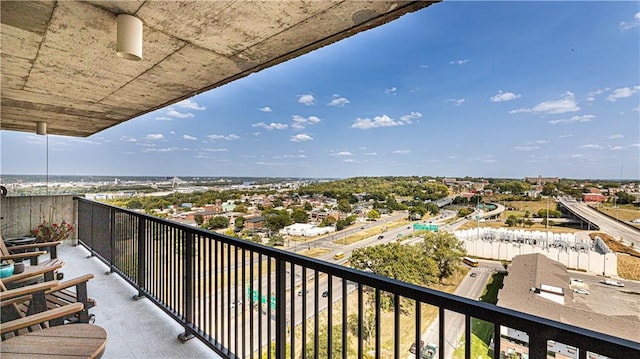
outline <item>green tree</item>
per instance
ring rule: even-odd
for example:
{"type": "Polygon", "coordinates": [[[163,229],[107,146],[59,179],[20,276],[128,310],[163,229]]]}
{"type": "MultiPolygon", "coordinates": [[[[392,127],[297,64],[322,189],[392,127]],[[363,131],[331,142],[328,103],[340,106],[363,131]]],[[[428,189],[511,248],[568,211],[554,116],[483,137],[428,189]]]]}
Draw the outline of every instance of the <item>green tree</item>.
{"type": "Polygon", "coordinates": [[[229,226],[229,220],[227,217],[221,216],[215,216],[217,217],[210,218],[207,222],[203,224],[203,228],[210,230],[212,230],[226,228],[229,226]]]}
{"type": "MultiPolygon", "coordinates": [[[[369,304],[363,314],[362,326],[361,328],[363,337],[366,343],[370,345],[372,340],[375,333],[375,314],[372,308],[374,308],[375,302],[369,304]]],[[[358,336],[360,327],[358,320],[358,313],[353,313],[348,316],[347,321],[347,327],[349,331],[354,337],[358,336]]],[[[371,298],[369,301],[372,302],[371,298]]]]}
{"type": "Polygon", "coordinates": [[[515,216],[515,215],[511,215],[506,219],[505,224],[507,224],[507,226],[512,227],[518,224],[518,217],[515,216]]]}
{"type": "Polygon", "coordinates": [[[272,231],[276,232],[285,227],[292,224],[292,220],[289,214],[286,210],[276,211],[272,211],[265,215],[266,220],[265,221],[265,226],[272,231]]]}
{"type": "Polygon", "coordinates": [[[340,212],[346,213],[350,213],[352,210],[352,209],[351,205],[347,199],[340,199],[338,202],[338,207],[337,207],[340,212]]]}
{"type": "Polygon", "coordinates": [[[194,220],[197,225],[200,226],[203,224],[204,220],[204,218],[202,214],[198,213],[194,215],[194,220]]]}
{"type": "Polygon", "coordinates": [[[127,202],[126,208],[131,209],[141,209],[143,208],[143,204],[142,203],[139,199],[133,199],[127,202]]]}
{"type": "Polygon", "coordinates": [[[307,212],[304,210],[299,208],[295,208],[297,209],[294,209],[291,215],[291,218],[294,223],[308,223],[309,219],[307,212]]]}
{"type": "Polygon", "coordinates": [[[334,225],[337,221],[335,217],[329,215],[322,220],[320,224],[320,227],[324,227],[334,225]]]}
{"type": "Polygon", "coordinates": [[[530,228],[531,228],[534,223],[531,219],[525,219],[527,220],[523,223],[530,228]]]}
{"type": "Polygon", "coordinates": [[[246,220],[246,218],[242,216],[238,216],[234,221],[234,226],[237,228],[243,228],[246,220]]]}
{"type": "Polygon", "coordinates": [[[553,183],[548,182],[544,184],[541,193],[544,196],[550,196],[554,194],[556,192],[557,188],[555,184],[553,183]]]}
{"type": "Polygon", "coordinates": [[[239,203],[238,205],[237,203],[234,209],[235,212],[246,213],[248,212],[248,209],[246,205],[242,203],[239,203]]]}
{"type": "Polygon", "coordinates": [[[424,238],[424,245],[427,256],[435,260],[438,270],[437,276],[440,284],[443,284],[443,279],[449,278],[452,275],[458,270],[461,262],[461,259],[466,253],[463,243],[454,235],[452,233],[442,232],[432,233],[434,232],[426,232],[424,238]]]}
{"type": "Polygon", "coordinates": [[[474,212],[473,209],[466,207],[458,210],[457,216],[459,217],[463,217],[468,216],[468,215],[473,213],[474,212]]]}
{"type": "Polygon", "coordinates": [[[380,218],[380,214],[378,210],[374,209],[368,212],[367,217],[369,219],[378,219],[380,218]]]}
{"type": "Polygon", "coordinates": [[[636,200],[634,196],[630,194],[625,192],[620,191],[615,193],[615,196],[618,197],[615,201],[615,203],[620,205],[627,204],[633,204],[636,200]]]}
{"type": "Polygon", "coordinates": [[[435,202],[430,202],[425,205],[426,208],[432,216],[439,214],[440,210],[440,209],[435,202]]]}
{"type": "MultiPolygon", "coordinates": [[[[333,327],[332,334],[332,351],[331,349],[332,358],[342,358],[342,347],[343,341],[341,337],[341,325],[337,325],[333,327]]],[[[328,358],[327,351],[328,353],[328,335],[327,331],[326,326],[321,326],[317,332],[319,348],[318,349],[318,358],[328,358]]],[[[307,345],[306,350],[304,354],[304,359],[312,359],[316,358],[314,345],[307,345]]],[[[287,354],[287,358],[290,356],[287,354]]]]}
{"type": "Polygon", "coordinates": [[[309,211],[313,210],[313,207],[311,203],[309,202],[305,202],[303,206],[303,208],[305,211],[309,211]]]}

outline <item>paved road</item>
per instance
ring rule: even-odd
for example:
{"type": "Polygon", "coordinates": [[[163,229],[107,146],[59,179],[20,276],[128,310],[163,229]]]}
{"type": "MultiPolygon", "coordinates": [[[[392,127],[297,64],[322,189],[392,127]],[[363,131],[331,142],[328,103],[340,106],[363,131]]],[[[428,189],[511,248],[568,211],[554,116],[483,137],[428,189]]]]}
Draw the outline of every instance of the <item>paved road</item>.
{"type": "Polygon", "coordinates": [[[627,243],[634,243],[634,248],[640,248],[640,230],[632,228],[623,223],[602,214],[585,204],[585,203],[565,198],[560,198],[559,201],[570,210],[594,223],[600,227],[600,231],[611,235],[618,239],[622,239],[627,243]]]}
{"type": "MultiPolygon", "coordinates": [[[[480,261],[479,267],[471,269],[467,275],[458,286],[454,294],[468,298],[479,300],[492,274],[499,269],[503,269],[502,265],[498,262],[492,261],[480,261]],[[471,273],[475,273],[476,277],[471,277],[471,273]]],[[[447,311],[445,314],[445,358],[451,358],[461,341],[464,331],[464,315],[447,311]]],[[[422,335],[422,340],[426,343],[433,343],[437,345],[439,341],[438,335],[439,319],[438,315],[422,335]]],[[[407,359],[415,359],[414,354],[409,354],[407,359]]]]}

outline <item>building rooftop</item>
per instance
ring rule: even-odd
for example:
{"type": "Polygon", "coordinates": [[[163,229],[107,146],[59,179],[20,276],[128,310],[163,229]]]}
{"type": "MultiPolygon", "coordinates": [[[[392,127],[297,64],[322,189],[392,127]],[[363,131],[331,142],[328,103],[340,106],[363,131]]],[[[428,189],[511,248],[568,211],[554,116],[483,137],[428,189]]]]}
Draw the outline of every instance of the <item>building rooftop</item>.
{"type": "MultiPolygon", "coordinates": [[[[509,267],[508,274],[505,278],[503,287],[499,292],[497,305],[522,312],[547,318],[568,324],[635,341],[640,341],[640,319],[636,316],[612,316],[598,313],[590,310],[587,306],[574,302],[567,267],[538,253],[516,256],[509,267]],[[561,304],[547,296],[539,294],[541,287],[546,288],[553,287],[562,290],[564,304],[561,304]]],[[[555,288],[551,291],[544,290],[541,292],[558,292],[555,288]]]]}

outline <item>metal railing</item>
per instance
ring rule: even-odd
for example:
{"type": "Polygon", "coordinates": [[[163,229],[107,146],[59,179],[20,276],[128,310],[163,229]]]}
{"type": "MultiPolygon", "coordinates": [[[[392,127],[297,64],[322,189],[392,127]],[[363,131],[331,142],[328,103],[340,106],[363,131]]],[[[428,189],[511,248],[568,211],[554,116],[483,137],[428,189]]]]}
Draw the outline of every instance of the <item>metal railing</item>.
{"type": "MultiPolygon", "coordinates": [[[[373,358],[406,357],[410,345],[422,341],[426,325],[423,314],[430,310],[438,314],[437,346],[441,349],[450,344],[445,332],[451,314],[464,316],[463,345],[466,359],[471,357],[472,318],[483,320],[493,324],[492,346],[495,359],[502,357],[500,325],[528,333],[528,353],[530,358],[545,358],[551,341],[565,344],[577,349],[577,358],[587,358],[587,353],[597,353],[612,357],[636,357],[640,350],[640,344],[631,341],[387,278],[166,220],[107,205],[78,198],[78,235],[82,244],[138,290],[138,297],[146,297],[184,327],[181,339],[198,338],[223,357],[234,358],[373,358]]],[[[446,350],[438,350],[437,357],[444,358],[446,350]]],[[[415,355],[422,356],[418,347],[415,355]]]]}

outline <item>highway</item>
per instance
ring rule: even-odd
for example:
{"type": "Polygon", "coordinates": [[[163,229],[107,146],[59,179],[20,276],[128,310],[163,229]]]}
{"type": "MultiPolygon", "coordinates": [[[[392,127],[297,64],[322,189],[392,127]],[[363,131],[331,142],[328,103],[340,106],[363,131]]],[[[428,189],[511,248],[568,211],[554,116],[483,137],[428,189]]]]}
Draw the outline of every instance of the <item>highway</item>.
{"type": "Polygon", "coordinates": [[[559,198],[559,202],[569,210],[597,225],[600,229],[600,231],[611,235],[618,239],[623,239],[627,244],[634,243],[634,248],[640,248],[640,230],[636,229],[600,213],[583,202],[579,202],[568,198],[559,198]]]}

